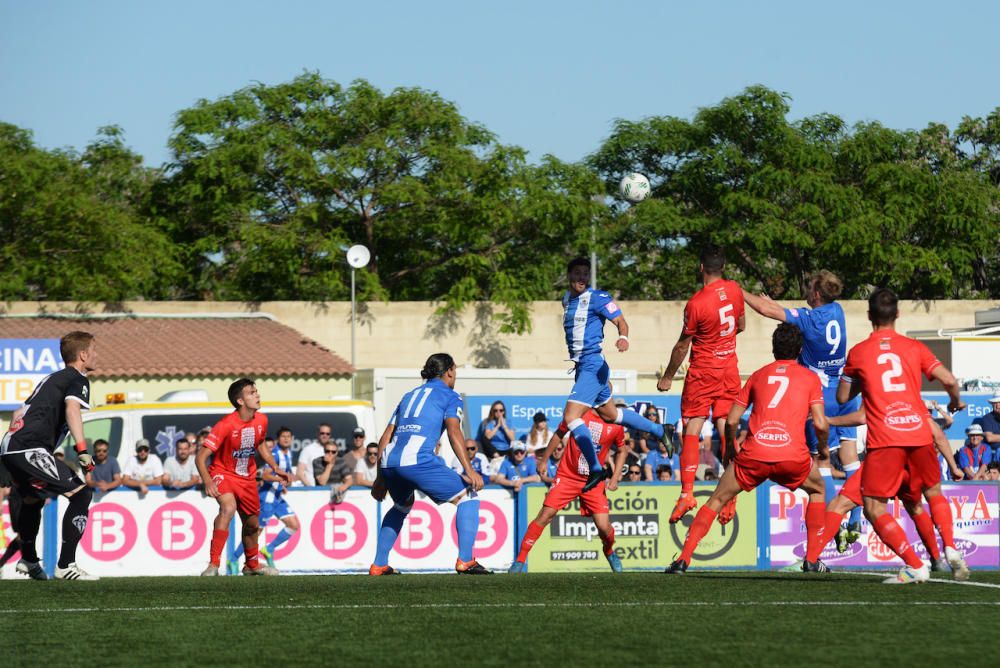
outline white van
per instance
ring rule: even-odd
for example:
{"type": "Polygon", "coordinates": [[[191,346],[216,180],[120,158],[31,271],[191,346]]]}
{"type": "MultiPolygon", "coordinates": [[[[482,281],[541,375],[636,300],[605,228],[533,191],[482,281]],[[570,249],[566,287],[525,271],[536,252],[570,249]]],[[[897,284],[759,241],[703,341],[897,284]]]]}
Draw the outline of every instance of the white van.
{"type": "MultiPolygon", "coordinates": [[[[180,402],[162,401],[131,404],[122,403],[98,406],[83,413],[85,439],[92,445],[96,439],[105,439],[110,445],[110,457],[117,458],[122,467],[135,452],[135,443],[143,437],[151,443],[151,452],[164,459],[173,455],[176,442],[187,433],[210,429],[220,418],[234,410],[230,402],[180,402]]],[[[293,431],[293,458],[296,463],[301,449],[316,440],[319,423],[327,423],[331,425],[334,440],[343,452],[351,443],[353,430],[359,426],[365,430],[367,442],[377,442],[382,433],[375,434],[374,411],[371,402],[347,400],[311,400],[307,401],[272,401],[263,403],[260,411],[268,417],[268,436],[275,437],[280,427],[287,427],[293,431]]],[[[61,446],[68,460],[76,460],[68,436],[61,446]]]]}

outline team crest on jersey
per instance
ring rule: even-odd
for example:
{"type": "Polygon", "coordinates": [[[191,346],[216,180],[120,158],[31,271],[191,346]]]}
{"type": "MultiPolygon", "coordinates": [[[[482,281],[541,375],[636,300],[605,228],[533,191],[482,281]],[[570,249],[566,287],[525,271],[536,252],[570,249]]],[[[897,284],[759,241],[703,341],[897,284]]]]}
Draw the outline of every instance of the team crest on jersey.
{"type": "Polygon", "coordinates": [[[890,339],[881,339],[880,342],[879,346],[880,350],[890,350],[891,348],[891,344],[889,340],[890,339]]]}
{"type": "Polygon", "coordinates": [[[606,311],[610,314],[616,313],[620,310],[616,303],[612,301],[605,306],[606,311]]]}
{"type": "Polygon", "coordinates": [[[799,316],[798,309],[794,308],[789,309],[789,310],[792,316],[796,318],[799,316]]]}
{"type": "Polygon", "coordinates": [[[786,373],[786,366],[782,365],[776,368],[776,372],[779,373],[786,373]]]}
{"type": "Polygon", "coordinates": [[[89,391],[87,386],[83,386],[82,391],[82,395],[84,399],[88,398],[89,391]]]}
{"type": "Polygon", "coordinates": [[[45,452],[33,451],[28,456],[28,460],[31,465],[38,469],[43,471],[52,478],[58,478],[56,467],[52,456],[45,452]]]}
{"type": "Polygon", "coordinates": [[[717,292],[719,299],[719,301],[726,301],[727,299],[727,294],[724,288],[723,289],[719,289],[717,292]]]}

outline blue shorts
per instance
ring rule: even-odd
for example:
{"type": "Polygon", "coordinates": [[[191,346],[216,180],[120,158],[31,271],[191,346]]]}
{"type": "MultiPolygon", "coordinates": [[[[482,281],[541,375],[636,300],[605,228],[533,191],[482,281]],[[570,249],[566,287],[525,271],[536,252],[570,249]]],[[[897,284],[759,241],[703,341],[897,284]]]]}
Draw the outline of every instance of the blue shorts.
{"type": "Polygon", "coordinates": [[[270,503],[266,503],[263,497],[261,500],[261,510],[259,516],[259,521],[262,526],[271,518],[275,517],[279,519],[296,514],[291,510],[283,495],[270,503]]]}
{"type": "Polygon", "coordinates": [[[594,407],[600,406],[608,402],[612,396],[610,384],[610,367],[601,355],[593,354],[585,357],[576,364],[574,385],[568,397],[568,401],[594,407]]]}
{"type": "MultiPolygon", "coordinates": [[[[836,399],[837,383],[823,388],[824,412],[827,417],[835,417],[849,414],[860,409],[861,403],[860,395],[855,397],[843,405],[839,404],[836,399]]],[[[842,440],[857,440],[857,427],[843,427],[829,426],[828,448],[831,452],[839,449],[842,440]]],[[[810,453],[817,454],[818,442],[813,425],[812,420],[806,422],[806,432],[810,453]]]]}
{"type": "Polygon", "coordinates": [[[388,493],[396,504],[409,506],[414,490],[418,490],[429,497],[437,504],[449,502],[467,489],[467,484],[456,472],[440,461],[432,461],[406,466],[384,468],[382,472],[388,493]]]}

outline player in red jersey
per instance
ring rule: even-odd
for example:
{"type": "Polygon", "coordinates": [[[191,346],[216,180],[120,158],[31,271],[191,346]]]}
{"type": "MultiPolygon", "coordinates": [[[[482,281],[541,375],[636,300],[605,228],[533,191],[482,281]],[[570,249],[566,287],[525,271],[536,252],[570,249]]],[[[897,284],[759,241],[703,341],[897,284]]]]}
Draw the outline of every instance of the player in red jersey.
{"type": "MultiPolygon", "coordinates": [[[[521,544],[519,554],[509,569],[509,573],[522,573],[529,552],[536,541],[558,512],[577,497],[581,500],[582,514],[592,516],[603,545],[603,551],[613,571],[622,573],[622,565],[619,556],[613,551],[614,541],[614,532],[609,515],[609,504],[604,486],[600,485],[585,492],[583,488],[588,480],[589,468],[572,434],[559,464],[554,481],[536,518],[529,524],[521,544]]],[[[608,424],[592,409],[585,412],[582,418],[598,449],[597,458],[600,465],[605,466],[611,445],[616,444],[617,452],[607,489],[613,491],[617,489],[627,454],[624,428],[619,424],[608,424]]],[[[560,424],[550,440],[542,460],[546,462],[559,443],[570,431],[564,419],[560,424]]]]}
{"type": "MultiPolygon", "coordinates": [[[[935,527],[934,519],[924,512],[921,500],[921,494],[931,504],[934,497],[933,487],[922,491],[908,473],[903,478],[901,486],[896,495],[903,504],[931,558],[931,571],[943,571],[950,567],[955,580],[963,581],[969,579],[969,570],[961,554],[955,547],[952,524],[937,527],[946,551],[952,559],[942,559],[934,533],[935,527]]],[[[848,479],[826,508],[825,522],[820,539],[813,544],[812,552],[806,554],[806,560],[817,560],[824,547],[836,536],[838,552],[846,551],[847,541],[840,523],[846,513],[863,504],[861,488],[861,472],[864,468],[863,463],[857,474],[848,479]]],[[[950,443],[941,428],[927,415],[927,421],[933,436],[933,448],[940,452],[948,464],[955,480],[961,480],[965,475],[956,463],[950,443]]],[[[843,416],[827,417],[831,425],[850,427],[866,424],[864,408],[843,416]]],[[[940,495],[940,475],[936,486],[940,495]]]]}
{"type": "MultiPolygon", "coordinates": [[[[918,558],[900,526],[886,510],[887,501],[900,489],[904,476],[909,473],[911,487],[927,493],[933,519],[943,533],[952,533],[952,517],[947,501],[940,493],[940,469],[931,447],[933,440],[921,394],[921,374],[942,384],[949,395],[949,411],[953,413],[964,407],[955,378],[935,357],[925,345],[895,332],[895,323],[899,316],[897,296],[888,288],[879,288],[870,295],[868,315],[873,327],[872,335],[849,350],[842,381],[838,388],[837,399],[842,404],[861,393],[868,426],[867,451],[861,484],[865,515],[883,542],[904,560],[905,566],[885,583],[900,584],[926,581],[929,577],[927,566],[918,558]]],[[[950,562],[962,559],[955,549],[946,547],[946,556],[950,562]]]]}
{"type": "Polygon", "coordinates": [[[274,460],[269,448],[264,445],[268,422],[267,417],[260,411],[260,397],[254,381],[246,377],[231,383],[228,392],[229,399],[236,410],[223,418],[214,426],[197,455],[196,465],[205,487],[205,493],[218,501],[220,509],[215,521],[210,547],[210,564],[200,575],[217,577],[222,553],[229,535],[228,528],[235,513],[239,513],[242,523],[242,538],[245,555],[244,575],[276,575],[277,570],[267,566],[261,566],[258,561],[259,512],[260,508],[256,479],[255,452],[289,486],[293,481],[292,476],[280,468],[274,460]],[[211,455],[213,459],[210,469],[207,461],[211,455]]]}
{"type": "MultiPolygon", "coordinates": [[[[658,390],[664,392],[671,388],[673,377],[691,349],[691,359],[682,390],[681,410],[684,426],[680,459],[681,469],[681,494],[670,517],[670,523],[676,523],[684,514],[698,506],[692,493],[698,462],[700,433],[706,419],[711,416],[719,433],[724,460],[727,444],[724,435],[724,424],[740,385],[736,351],[736,335],[745,329],[745,314],[742,288],[735,282],[722,277],[725,261],[722,249],[711,244],[703,250],[699,269],[704,286],[686,304],[681,335],[674,346],[667,366],[657,385],[658,390]]],[[[720,515],[720,522],[727,523],[735,512],[735,498],[720,515]]]]}
{"type": "MultiPolygon", "coordinates": [[[[709,530],[719,511],[742,491],[751,491],[767,479],[793,490],[803,488],[810,496],[805,516],[809,542],[818,541],[824,515],[824,484],[804,438],[806,418],[812,417],[821,455],[827,452],[828,427],[823,408],[822,386],[818,376],[796,362],[803,343],[802,332],[795,325],[780,323],[772,334],[772,348],[775,361],[754,372],[735,399],[726,421],[727,437],[735,444],[735,432],[747,407],[753,406],[749,424],[749,434],[731,465],[727,466],[713,495],[698,512],[690,527],[681,554],[667,569],[667,573],[685,573],[699,542],[709,530]]],[[[803,563],[803,570],[821,572],[830,570],[821,562],[803,563]]]]}

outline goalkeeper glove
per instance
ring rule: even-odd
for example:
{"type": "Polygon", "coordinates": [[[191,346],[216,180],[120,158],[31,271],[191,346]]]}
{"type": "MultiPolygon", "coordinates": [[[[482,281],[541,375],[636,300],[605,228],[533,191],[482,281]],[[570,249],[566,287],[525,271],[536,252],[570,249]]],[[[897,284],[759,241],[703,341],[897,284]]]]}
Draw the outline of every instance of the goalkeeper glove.
{"type": "Polygon", "coordinates": [[[75,445],[75,450],[77,454],[78,460],[82,469],[87,472],[91,472],[94,468],[93,456],[88,453],[86,443],[77,442],[75,445]]]}

